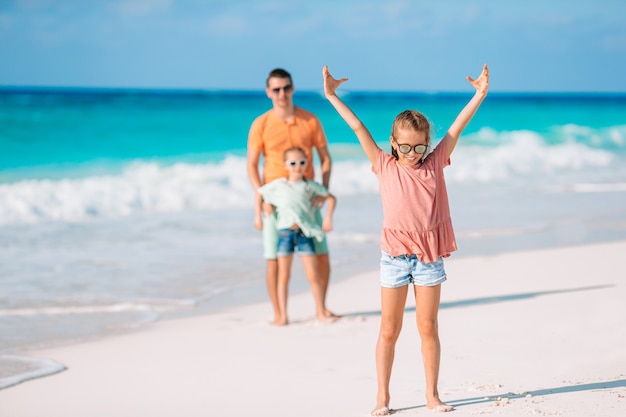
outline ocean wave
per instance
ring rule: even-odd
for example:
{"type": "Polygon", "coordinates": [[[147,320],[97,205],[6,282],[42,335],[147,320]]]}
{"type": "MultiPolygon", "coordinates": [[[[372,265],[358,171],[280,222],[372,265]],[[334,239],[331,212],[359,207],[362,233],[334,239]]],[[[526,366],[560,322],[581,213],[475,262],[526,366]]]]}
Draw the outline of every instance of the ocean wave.
{"type": "MultiPolygon", "coordinates": [[[[556,145],[547,145],[545,139],[538,133],[530,131],[496,132],[488,129],[484,129],[476,134],[492,143],[497,140],[501,145],[490,147],[474,145],[466,145],[460,142],[452,158],[454,162],[455,169],[447,170],[446,176],[449,181],[467,182],[471,181],[486,182],[525,178],[534,178],[548,175],[582,171],[592,168],[609,168],[617,161],[617,154],[605,149],[591,147],[576,141],[565,141],[556,145]]],[[[468,141],[473,144],[478,141],[468,141]]]]}
{"type": "Polygon", "coordinates": [[[22,356],[5,354],[0,356],[0,363],[5,371],[4,373],[10,375],[0,378],[0,389],[4,389],[18,384],[25,381],[50,375],[61,372],[67,369],[65,365],[50,359],[38,359],[22,356]]]}
{"type": "Polygon", "coordinates": [[[74,305],[52,306],[40,306],[27,308],[7,309],[0,310],[0,317],[20,317],[43,316],[73,315],[94,314],[113,314],[131,312],[148,313],[149,316],[153,316],[153,321],[158,315],[158,313],[192,307],[197,303],[192,300],[161,300],[149,301],[142,302],[122,302],[105,305],[74,305]]]}
{"type": "Polygon", "coordinates": [[[626,192],[626,182],[624,183],[578,183],[570,184],[558,187],[553,187],[550,191],[557,192],[568,192],[566,191],[581,193],[601,193],[622,192],[626,192]]]}
{"type": "Polygon", "coordinates": [[[121,174],[56,180],[27,180],[0,185],[0,225],[56,220],[61,221],[82,221],[97,218],[122,217],[145,213],[169,213],[190,210],[207,210],[234,207],[247,207],[251,205],[253,192],[245,174],[245,162],[242,158],[228,157],[218,164],[197,164],[179,163],[169,166],[162,166],[156,163],[136,162],[125,169],[121,174]]]}
{"type": "Polygon", "coordinates": [[[543,146],[550,147],[567,144],[578,144],[592,149],[616,152],[626,151],[626,125],[613,125],[600,128],[574,124],[555,125],[541,132],[531,129],[523,130],[498,130],[488,127],[484,127],[472,134],[464,134],[459,143],[461,145],[473,145],[494,147],[511,145],[524,139],[531,140],[538,140],[543,146]]]}
{"type": "MultiPolygon", "coordinates": [[[[134,162],[118,174],[80,178],[29,180],[0,184],[0,225],[22,224],[52,221],[78,222],[93,219],[123,217],[152,213],[169,213],[236,208],[252,209],[253,191],[246,174],[246,161],[244,157],[227,156],[221,162],[163,164],[141,161],[134,162]]],[[[498,132],[485,128],[459,142],[452,159],[452,166],[445,171],[448,183],[468,183],[501,184],[512,183],[549,184],[557,178],[562,185],[572,175],[572,183],[581,183],[582,176],[589,185],[595,182],[610,184],[596,187],[621,191],[621,186],[611,186],[611,182],[624,183],[626,179],[623,168],[624,154],[572,140],[563,140],[556,144],[549,144],[547,139],[538,133],[530,131],[498,132]]],[[[338,196],[378,193],[378,183],[358,144],[340,144],[333,163],[331,191],[338,196]]],[[[613,143],[618,146],[622,134],[613,134],[613,143]]],[[[330,153],[335,155],[332,144],[330,153]]],[[[570,125],[569,131],[577,130],[570,125]]]]}

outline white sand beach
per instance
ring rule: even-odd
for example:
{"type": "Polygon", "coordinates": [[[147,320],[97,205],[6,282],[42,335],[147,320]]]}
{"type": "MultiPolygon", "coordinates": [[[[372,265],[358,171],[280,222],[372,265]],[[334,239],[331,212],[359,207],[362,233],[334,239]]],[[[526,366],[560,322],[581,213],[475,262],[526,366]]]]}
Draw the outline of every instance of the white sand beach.
{"type": "MultiPolygon", "coordinates": [[[[307,293],[292,296],[289,307],[292,324],[281,329],[268,324],[271,314],[269,302],[239,307],[208,315],[158,322],[140,331],[27,354],[39,358],[50,358],[67,366],[65,371],[0,390],[0,417],[120,417],[211,416],[338,417],[367,416],[375,404],[374,348],[379,324],[379,294],[377,270],[331,284],[327,306],[345,317],[333,325],[323,325],[311,320],[313,310],[312,297],[307,293]]],[[[440,316],[442,363],[439,386],[442,399],[455,407],[454,416],[492,415],[505,416],[545,415],[550,416],[611,417],[626,416],[626,241],[468,258],[451,256],[445,264],[449,280],[444,284],[440,316]]],[[[414,323],[413,303],[409,298],[403,331],[398,344],[391,386],[391,406],[398,415],[431,415],[424,405],[424,383],[418,335],[414,323]]]]}

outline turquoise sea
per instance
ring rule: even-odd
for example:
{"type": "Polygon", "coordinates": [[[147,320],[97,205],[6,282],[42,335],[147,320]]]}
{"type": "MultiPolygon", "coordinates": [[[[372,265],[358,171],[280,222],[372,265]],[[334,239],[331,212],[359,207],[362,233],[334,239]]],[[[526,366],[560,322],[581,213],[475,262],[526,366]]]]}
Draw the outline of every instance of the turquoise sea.
{"type": "MultiPolygon", "coordinates": [[[[0,388],[53,371],[55,366],[27,355],[31,349],[131,330],[174,315],[207,313],[233,304],[266,301],[260,233],[252,226],[252,189],[248,182],[245,165],[247,133],[252,120],[271,106],[263,92],[26,88],[0,88],[0,388]]],[[[453,256],[483,255],[560,245],[574,245],[626,238],[626,94],[519,94],[494,92],[489,95],[462,137],[446,173],[459,250],[453,256]]],[[[329,235],[333,280],[377,268],[381,214],[376,180],[352,132],[318,92],[296,92],[295,104],[317,113],[324,126],[333,160],[331,190],[338,198],[334,232],[329,235]]],[[[437,142],[472,94],[348,92],[343,97],[368,126],[383,148],[388,149],[389,128],[396,114],[407,108],[421,109],[433,123],[437,142]]],[[[307,291],[307,284],[295,262],[292,291],[307,291]]],[[[449,277],[449,285],[464,277],[449,277]]],[[[328,306],[341,314],[341,306],[328,306]]]]}

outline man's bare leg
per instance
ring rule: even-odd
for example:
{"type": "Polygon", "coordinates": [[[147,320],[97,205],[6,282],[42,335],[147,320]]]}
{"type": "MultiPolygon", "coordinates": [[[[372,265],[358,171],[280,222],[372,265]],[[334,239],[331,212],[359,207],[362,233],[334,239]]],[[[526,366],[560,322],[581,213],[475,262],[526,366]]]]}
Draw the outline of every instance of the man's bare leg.
{"type": "Polygon", "coordinates": [[[318,262],[318,256],[312,256],[302,255],[300,257],[303,264],[306,275],[310,285],[312,294],[314,299],[317,319],[325,323],[329,323],[337,320],[337,317],[332,315],[328,316],[328,311],[325,306],[325,302],[319,277],[318,262]]]}
{"type": "Polygon", "coordinates": [[[274,313],[274,324],[278,324],[281,319],[281,314],[279,306],[278,297],[278,264],[277,259],[267,259],[266,268],[266,282],[268,294],[271,302],[274,313]]]}
{"type": "MultiPolygon", "coordinates": [[[[320,254],[316,255],[317,261],[317,269],[321,290],[322,299],[325,305],[326,298],[330,280],[330,274],[331,270],[330,266],[329,255],[328,253],[324,254],[320,254]]],[[[326,308],[324,313],[326,317],[337,317],[336,315],[326,308]]]]}

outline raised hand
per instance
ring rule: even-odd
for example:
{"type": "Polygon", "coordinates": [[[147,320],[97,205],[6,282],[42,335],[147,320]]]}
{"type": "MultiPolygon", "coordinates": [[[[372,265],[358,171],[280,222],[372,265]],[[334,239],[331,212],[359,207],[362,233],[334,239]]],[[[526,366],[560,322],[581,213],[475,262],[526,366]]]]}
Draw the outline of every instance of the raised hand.
{"type": "Polygon", "coordinates": [[[332,77],[329,72],[328,66],[324,66],[323,70],[324,88],[325,96],[352,130],[354,131],[364,151],[372,164],[375,162],[379,148],[370,133],[360,119],[356,115],[335,93],[337,87],[348,80],[348,78],[343,78],[339,80],[332,77]]]}
{"type": "Polygon", "coordinates": [[[488,64],[484,64],[482,71],[478,78],[475,80],[468,76],[465,78],[473,85],[477,92],[485,94],[488,92],[489,82],[489,71],[487,65],[488,64]]]}
{"type": "Polygon", "coordinates": [[[475,80],[468,76],[466,78],[474,87],[476,91],[471,99],[465,107],[461,111],[453,123],[448,130],[444,139],[446,140],[448,156],[452,153],[462,132],[473,117],[484,99],[487,95],[489,84],[489,73],[487,65],[485,64],[479,77],[475,80]]]}
{"type": "Polygon", "coordinates": [[[335,90],[336,92],[337,87],[348,80],[348,78],[343,78],[339,80],[333,78],[328,69],[328,65],[323,67],[324,91],[326,97],[335,95],[335,90]]]}

